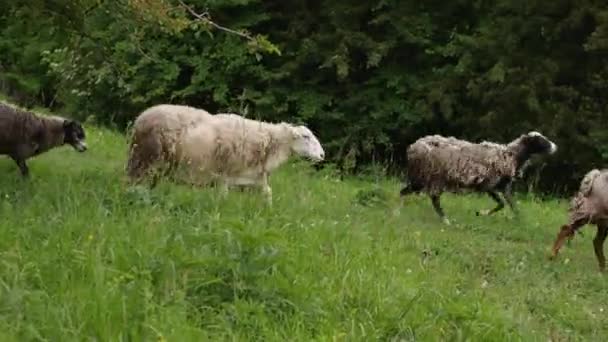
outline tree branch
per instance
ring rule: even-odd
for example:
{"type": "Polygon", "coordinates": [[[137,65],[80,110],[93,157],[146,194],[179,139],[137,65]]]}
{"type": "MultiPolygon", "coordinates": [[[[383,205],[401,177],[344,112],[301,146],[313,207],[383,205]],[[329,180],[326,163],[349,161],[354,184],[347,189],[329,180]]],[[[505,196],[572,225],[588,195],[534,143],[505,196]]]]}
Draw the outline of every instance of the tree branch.
{"type": "Polygon", "coordinates": [[[208,24],[217,29],[229,33],[234,34],[251,41],[256,40],[251,35],[228,28],[220,25],[211,20],[208,12],[201,14],[197,13],[193,8],[185,3],[181,0],[178,0],[182,7],[183,7],[190,13],[199,20],[203,21],[208,24]]]}

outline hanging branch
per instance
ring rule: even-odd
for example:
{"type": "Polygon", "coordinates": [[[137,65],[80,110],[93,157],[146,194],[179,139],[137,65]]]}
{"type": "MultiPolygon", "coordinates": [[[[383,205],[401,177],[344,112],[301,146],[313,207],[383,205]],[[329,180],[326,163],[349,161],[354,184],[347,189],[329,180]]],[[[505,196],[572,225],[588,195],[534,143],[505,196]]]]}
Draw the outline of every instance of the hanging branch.
{"type": "Polygon", "coordinates": [[[255,41],[255,38],[248,34],[231,29],[220,25],[211,20],[208,12],[205,12],[202,14],[197,13],[193,8],[185,3],[181,0],[178,1],[182,7],[183,7],[195,17],[200,20],[206,23],[219,30],[229,33],[234,34],[251,41],[255,41]]]}

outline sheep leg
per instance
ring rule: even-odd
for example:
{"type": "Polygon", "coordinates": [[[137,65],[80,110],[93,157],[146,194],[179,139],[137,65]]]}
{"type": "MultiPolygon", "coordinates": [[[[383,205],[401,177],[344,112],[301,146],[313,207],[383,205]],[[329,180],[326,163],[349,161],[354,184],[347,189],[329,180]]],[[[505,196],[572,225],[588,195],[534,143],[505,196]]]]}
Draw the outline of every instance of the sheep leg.
{"type": "Polygon", "coordinates": [[[411,194],[415,192],[410,185],[406,185],[402,187],[399,194],[400,194],[400,197],[404,197],[411,194]]]}
{"type": "Polygon", "coordinates": [[[519,212],[516,206],[512,196],[512,186],[510,183],[505,189],[504,193],[504,197],[507,203],[515,215],[519,215],[519,212]]]}
{"type": "Polygon", "coordinates": [[[599,224],[597,232],[593,242],[595,254],[598,261],[599,267],[602,272],[605,270],[605,257],[603,251],[603,245],[608,234],[608,225],[603,224],[599,224]]]}
{"type": "Polygon", "coordinates": [[[155,189],[158,184],[162,176],[162,172],[159,168],[153,168],[148,170],[149,184],[149,189],[155,189]]]}
{"type": "Polygon", "coordinates": [[[220,196],[223,198],[227,196],[229,192],[229,189],[230,185],[228,180],[226,179],[225,179],[221,181],[220,186],[220,196]]]}
{"type": "Polygon", "coordinates": [[[263,187],[263,191],[266,197],[267,201],[269,205],[272,205],[272,190],[271,188],[268,184],[263,187]]]}
{"type": "Polygon", "coordinates": [[[488,195],[497,203],[497,206],[491,210],[483,210],[476,212],[477,217],[478,216],[488,216],[493,214],[503,209],[504,207],[504,201],[501,199],[499,194],[493,191],[487,191],[488,195]]]}
{"type": "Polygon", "coordinates": [[[450,221],[445,217],[445,214],[441,206],[440,201],[440,195],[430,195],[433,207],[435,211],[446,225],[450,225],[450,221]]]}
{"type": "Polygon", "coordinates": [[[404,197],[409,195],[413,193],[419,193],[422,189],[423,187],[416,183],[410,181],[403,185],[400,191],[400,197],[404,197]]]}
{"type": "Polygon", "coordinates": [[[28,178],[29,176],[29,169],[24,159],[15,156],[11,156],[11,157],[15,162],[18,166],[23,177],[28,178]]]}
{"type": "Polygon", "coordinates": [[[264,172],[261,176],[260,181],[259,179],[259,184],[263,193],[265,196],[268,204],[272,206],[272,190],[269,184],[268,173],[264,172]]]}

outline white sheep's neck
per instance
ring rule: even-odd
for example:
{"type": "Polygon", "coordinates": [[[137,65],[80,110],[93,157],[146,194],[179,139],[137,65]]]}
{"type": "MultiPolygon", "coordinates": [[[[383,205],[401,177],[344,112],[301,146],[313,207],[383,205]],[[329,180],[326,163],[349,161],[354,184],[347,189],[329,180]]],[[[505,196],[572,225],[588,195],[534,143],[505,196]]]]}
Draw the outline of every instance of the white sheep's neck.
{"type": "Polygon", "coordinates": [[[293,140],[293,136],[288,124],[277,124],[269,128],[270,142],[267,151],[267,157],[264,166],[264,171],[269,172],[275,169],[289,159],[291,155],[291,145],[293,140]]]}

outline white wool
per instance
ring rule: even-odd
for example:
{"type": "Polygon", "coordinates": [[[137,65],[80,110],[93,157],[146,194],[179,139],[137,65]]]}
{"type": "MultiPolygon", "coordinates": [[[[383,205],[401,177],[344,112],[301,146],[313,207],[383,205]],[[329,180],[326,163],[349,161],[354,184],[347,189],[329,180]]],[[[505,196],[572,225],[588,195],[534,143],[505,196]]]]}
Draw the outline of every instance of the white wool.
{"type": "MultiPolygon", "coordinates": [[[[162,146],[163,158],[166,163],[174,163],[178,166],[175,174],[176,178],[198,185],[204,185],[213,181],[218,181],[225,186],[233,184],[260,186],[269,197],[271,192],[268,182],[268,177],[271,172],[285,162],[293,154],[304,156],[317,161],[324,159],[323,149],[314,134],[305,126],[296,126],[286,123],[270,123],[253,120],[231,113],[223,113],[212,115],[205,111],[191,107],[172,105],[160,105],[151,108],[142,113],[135,122],[134,133],[141,141],[145,141],[146,137],[153,137],[149,146],[154,147],[157,140],[162,146]]],[[[145,160],[145,152],[141,156],[131,155],[129,160],[145,160]]],[[[149,150],[156,154],[154,149],[139,148],[143,151],[149,150]]],[[[133,162],[133,167],[144,164],[133,162]]]]}
{"type": "Polygon", "coordinates": [[[198,177],[207,177],[206,174],[231,179],[257,177],[270,172],[287,160],[291,154],[291,144],[294,138],[291,131],[291,126],[286,124],[272,124],[246,119],[236,115],[217,115],[211,119],[188,129],[180,141],[180,153],[183,159],[188,161],[198,177]]]}

